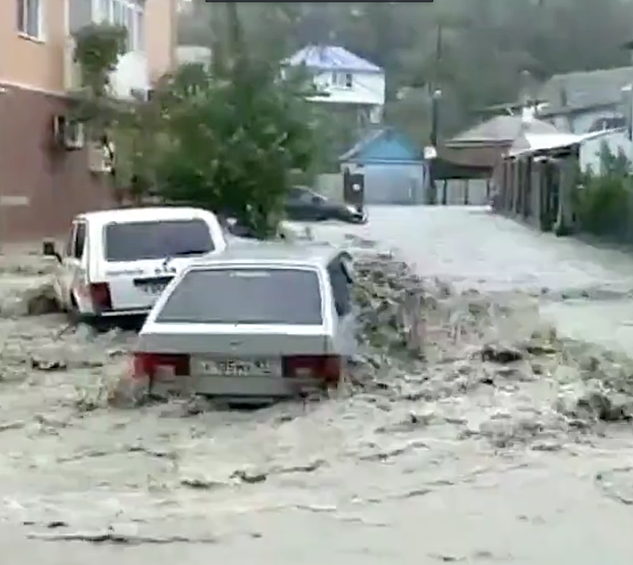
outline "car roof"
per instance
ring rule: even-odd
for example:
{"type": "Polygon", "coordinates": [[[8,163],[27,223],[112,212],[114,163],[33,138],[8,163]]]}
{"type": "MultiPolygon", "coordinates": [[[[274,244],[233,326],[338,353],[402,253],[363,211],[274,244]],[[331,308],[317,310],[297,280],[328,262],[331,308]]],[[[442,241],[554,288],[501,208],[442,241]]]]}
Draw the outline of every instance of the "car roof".
{"type": "Polygon", "coordinates": [[[204,268],[208,266],[239,264],[277,264],[296,265],[316,267],[326,267],[333,259],[342,254],[351,260],[351,256],[344,250],[328,244],[302,244],[267,242],[247,243],[237,243],[230,245],[222,252],[218,254],[210,254],[196,260],[190,268],[204,268]]]}
{"type": "Polygon", "coordinates": [[[128,222],[143,222],[161,220],[187,219],[198,218],[213,213],[200,208],[171,206],[164,206],[162,207],[144,207],[113,209],[83,213],[76,216],[75,220],[85,220],[89,222],[104,225],[113,222],[127,223],[128,222]]]}

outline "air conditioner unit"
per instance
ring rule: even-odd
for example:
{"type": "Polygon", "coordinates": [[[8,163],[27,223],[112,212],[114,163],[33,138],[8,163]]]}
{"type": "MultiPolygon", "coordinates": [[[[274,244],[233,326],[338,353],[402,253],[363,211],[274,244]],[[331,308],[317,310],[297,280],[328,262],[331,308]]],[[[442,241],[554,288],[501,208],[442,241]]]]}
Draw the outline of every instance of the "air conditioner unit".
{"type": "Polygon", "coordinates": [[[91,142],[88,146],[88,166],[90,171],[94,173],[111,173],[113,169],[113,163],[108,150],[102,143],[96,142],[91,142]]]}
{"type": "Polygon", "coordinates": [[[151,101],[154,94],[154,89],[141,89],[131,88],[130,91],[130,96],[134,99],[139,101],[146,102],[151,101]]]}
{"type": "Polygon", "coordinates": [[[53,133],[55,141],[59,146],[69,150],[75,150],[82,149],[85,144],[84,124],[78,121],[63,115],[56,115],[53,120],[53,133]]]}

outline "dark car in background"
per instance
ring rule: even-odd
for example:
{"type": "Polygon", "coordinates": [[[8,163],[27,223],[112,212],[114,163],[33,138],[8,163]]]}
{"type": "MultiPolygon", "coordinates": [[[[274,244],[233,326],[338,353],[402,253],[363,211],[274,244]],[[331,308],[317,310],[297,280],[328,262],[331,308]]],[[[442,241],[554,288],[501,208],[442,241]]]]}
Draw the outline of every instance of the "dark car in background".
{"type": "Polygon", "coordinates": [[[317,221],[336,220],[349,223],[362,224],[367,222],[367,212],[360,206],[354,206],[331,201],[309,188],[300,186],[295,186],[289,192],[285,205],[285,211],[288,219],[298,221],[317,221]]]}

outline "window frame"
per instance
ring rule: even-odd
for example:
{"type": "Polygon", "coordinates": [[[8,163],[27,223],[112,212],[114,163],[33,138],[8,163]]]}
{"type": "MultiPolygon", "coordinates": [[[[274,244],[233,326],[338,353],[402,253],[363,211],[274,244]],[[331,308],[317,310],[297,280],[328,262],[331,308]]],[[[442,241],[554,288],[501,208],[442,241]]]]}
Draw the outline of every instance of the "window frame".
{"type": "Polygon", "coordinates": [[[75,240],[76,226],[76,222],[72,222],[71,229],[66,240],[64,247],[64,256],[68,258],[74,257],[75,251],[75,240]]]}
{"type": "Polygon", "coordinates": [[[17,33],[21,37],[39,42],[45,41],[45,34],[44,25],[45,21],[44,14],[44,0],[17,0],[16,5],[17,9],[16,20],[17,33]],[[30,26],[30,12],[29,8],[31,3],[36,3],[37,8],[36,25],[35,33],[31,33],[30,26]]]}
{"type": "MultiPolygon", "coordinates": [[[[260,264],[232,264],[228,263],[206,267],[194,268],[179,277],[178,281],[169,294],[164,294],[157,303],[151,322],[158,324],[187,324],[263,326],[275,327],[314,326],[324,326],[326,318],[325,296],[322,277],[318,269],[308,266],[289,266],[281,264],[264,263],[260,264]],[[174,306],[174,302],[182,301],[187,295],[199,297],[199,293],[191,293],[192,288],[187,286],[196,277],[208,275],[227,273],[231,276],[236,276],[237,272],[247,273],[250,271],[254,272],[263,271],[284,275],[292,273],[311,278],[310,284],[314,283],[318,298],[318,309],[307,314],[299,319],[277,318],[272,317],[258,320],[232,319],[222,316],[217,318],[195,319],[183,313],[187,310],[180,305],[174,306]]],[[[204,313],[205,307],[201,302],[205,298],[196,298],[196,311],[204,313]]],[[[279,304],[286,305],[288,297],[287,293],[284,297],[280,297],[279,304]]],[[[295,288],[306,289],[306,279],[299,281],[305,283],[298,286],[293,282],[295,288]]],[[[260,302],[264,304],[271,304],[271,300],[260,302]]],[[[253,292],[248,295],[257,298],[253,292]]],[[[305,296],[301,296],[302,301],[305,302],[305,296]]],[[[282,282],[277,279],[277,283],[282,282]]],[[[229,303],[233,300],[229,298],[229,303]]]]}
{"type": "MultiPolygon", "coordinates": [[[[215,238],[212,230],[209,225],[204,219],[195,217],[187,218],[175,218],[164,220],[135,221],[121,222],[112,221],[105,224],[102,230],[102,257],[105,262],[132,263],[138,261],[144,261],[148,260],[153,261],[166,258],[164,254],[156,254],[136,256],[132,258],[128,257],[122,257],[116,253],[112,253],[112,245],[110,229],[120,227],[134,225],[136,230],[140,224],[146,227],[150,226],[153,228],[158,225],[172,224],[168,228],[173,229],[174,225],[179,226],[181,234],[185,229],[187,224],[194,224],[198,230],[202,226],[204,226],[204,231],[208,236],[209,249],[204,251],[204,254],[212,252],[218,249],[218,243],[215,238]]],[[[142,237],[150,240],[152,236],[145,233],[142,237]]],[[[174,253],[172,257],[180,257],[179,253],[174,253]]],[[[164,234],[161,234],[160,240],[164,240],[164,234]]],[[[116,237],[120,237],[119,233],[116,237]]]]}
{"type": "Polygon", "coordinates": [[[332,74],[332,85],[336,88],[340,89],[349,90],[353,89],[354,80],[353,79],[353,73],[349,72],[338,72],[334,71],[332,74]]]}
{"type": "Polygon", "coordinates": [[[329,263],[327,267],[328,276],[330,282],[332,293],[334,299],[336,312],[339,318],[343,318],[350,314],[353,310],[353,301],[352,288],[353,282],[350,271],[351,266],[345,255],[339,255],[329,263]]]}
{"type": "Polygon", "coordinates": [[[82,259],[85,252],[88,236],[88,227],[86,221],[77,221],[74,226],[73,245],[73,252],[72,257],[76,259],[82,259]]]}

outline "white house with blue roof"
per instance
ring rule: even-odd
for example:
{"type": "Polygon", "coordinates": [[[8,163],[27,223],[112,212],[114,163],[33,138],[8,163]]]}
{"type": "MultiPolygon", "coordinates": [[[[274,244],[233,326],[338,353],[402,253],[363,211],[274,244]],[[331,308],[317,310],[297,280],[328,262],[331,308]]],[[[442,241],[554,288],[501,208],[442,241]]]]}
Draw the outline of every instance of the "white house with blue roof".
{"type": "Polygon", "coordinates": [[[295,67],[303,66],[313,77],[314,84],[323,95],[315,98],[317,102],[334,104],[364,106],[371,110],[372,122],[379,122],[385,101],[385,74],[382,68],[354,54],[341,46],[309,45],[282,61],[282,66],[295,67]]]}

